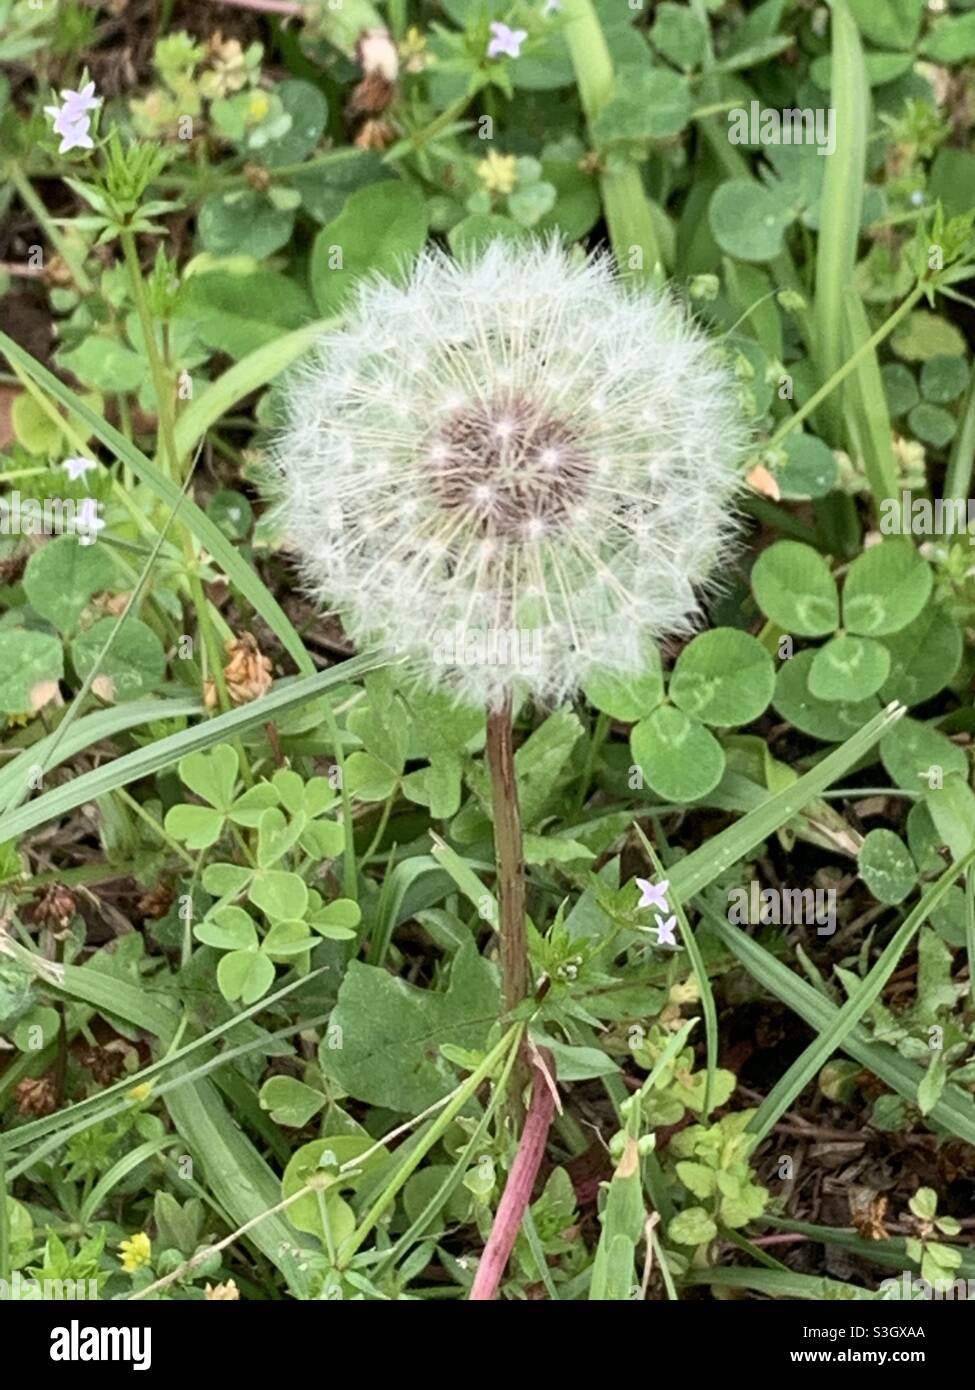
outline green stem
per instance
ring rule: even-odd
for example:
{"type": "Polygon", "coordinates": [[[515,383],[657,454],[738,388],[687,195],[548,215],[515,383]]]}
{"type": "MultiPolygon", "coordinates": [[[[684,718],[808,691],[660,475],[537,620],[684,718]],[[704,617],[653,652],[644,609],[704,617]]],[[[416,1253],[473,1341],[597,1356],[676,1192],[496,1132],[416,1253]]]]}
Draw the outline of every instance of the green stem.
{"type": "Polygon", "coordinates": [[[768,441],[767,448],[774,448],[799,424],[815,411],[821,403],[850,373],[862,357],[881,343],[913,309],[925,292],[926,286],[920,281],[894,313],[867,339],[854,352],[807,401],[804,406],[784,420],[768,441]]]}
{"type": "MultiPolygon", "coordinates": [[[[155,180],[154,185],[162,189],[195,190],[202,194],[221,188],[244,186],[248,184],[248,175],[242,171],[223,173],[206,171],[201,175],[163,175],[155,180]]],[[[353,146],[323,152],[307,160],[287,165],[277,166],[267,170],[273,181],[293,176],[319,168],[335,165],[359,156],[361,152],[353,146]]]]}
{"type": "MultiPolygon", "coordinates": [[[[487,709],[486,758],[490,773],[497,880],[503,1009],[509,1017],[521,1004],[529,991],[529,964],[525,909],[525,875],[522,832],[513,744],[513,703],[510,691],[499,709],[487,709]]],[[[515,1063],[507,1098],[507,1113],[513,1133],[520,1134],[524,1121],[524,1094],[529,1078],[529,1068],[522,1058],[515,1063]]]]}
{"type": "Polygon", "coordinates": [[[959,429],[954,441],[949,458],[943,491],[945,499],[966,501],[969,496],[975,459],[975,369],[972,377],[965,401],[959,429]]]}
{"type": "Polygon", "coordinates": [[[146,293],[134,232],[125,229],[120,236],[125,261],[129,274],[134,300],[144,339],[156,399],[159,430],[163,447],[168,458],[170,478],[178,482],[177,455],[174,440],[173,408],[170,393],[171,386],[161,357],[146,293]]]}
{"type": "MultiPolygon", "coordinates": [[[[170,480],[179,483],[179,456],[176,442],[173,403],[170,392],[171,382],[157,342],[153,320],[146,293],[134,232],[127,228],[119,234],[148,358],[156,398],[160,454],[165,459],[170,480]]],[[[193,538],[185,528],[181,528],[182,545],[191,597],[197,612],[200,634],[212,671],[221,711],[226,712],[231,706],[223,670],[222,652],[216,633],[213,628],[209,602],[206,597],[198,571],[198,560],[193,538]]],[[[240,740],[234,741],[245,778],[250,778],[249,762],[240,740]]]]}
{"type": "Polygon", "coordinates": [[[525,877],[521,825],[513,745],[513,716],[512,697],[508,693],[500,709],[488,709],[486,751],[491,780],[500,928],[502,984],[504,1007],[509,1014],[519,1006],[528,992],[529,969],[525,920],[525,877]]]}
{"type": "Polygon", "coordinates": [[[427,126],[407,137],[405,143],[398,143],[384,158],[384,163],[392,163],[410,153],[417,151],[463,115],[472,100],[472,93],[466,91],[462,96],[456,99],[427,126]]]}
{"type": "Polygon", "coordinates": [[[5,1136],[0,1132],[0,1280],[9,1281],[10,1273],[10,1245],[7,1203],[6,1154],[5,1136]]]}
{"type": "Polygon", "coordinates": [[[341,1245],[339,1268],[347,1268],[351,1260],[409,1178],[479,1088],[494,1072],[512,1047],[519,1047],[524,1029],[522,1024],[511,1027],[460,1087],[427,1132],[411,1149],[409,1154],[377,1198],[353,1234],[341,1245]]]}
{"type": "Polygon", "coordinates": [[[351,797],[346,784],[345,763],[341,734],[331,701],[327,700],[325,707],[325,723],[332,746],[336,765],[338,769],[342,806],[342,817],[344,834],[343,857],[343,895],[358,903],[358,876],[354,840],[354,818],[351,797]]]}
{"type": "MultiPolygon", "coordinates": [[[[619,269],[657,283],[664,279],[663,259],[639,168],[634,162],[601,173],[599,182],[604,210],[614,252],[619,269]]],[[[591,0],[563,0],[565,23],[564,34],[574,69],[580,97],[589,127],[612,96],[614,89],[614,74],[611,56],[598,16],[591,0]]]]}
{"type": "Polygon", "coordinates": [[[186,852],[184,848],[167,833],[161,823],[140,803],[123,788],[118,788],[115,793],[125,805],[148,825],[161,842],[193,869],[196,867],[196,862],[191,855],[186,852]]]}
{"type": "Polygon", "coordinates": [[[385,803],[375,832],[367,849],[362,857],[360,867],[364,870],[376,852],[387,827],[394,804],[394,797],[388,797],[385,803]]]}
{"type": "Polygon", "coordinates": [[[590,738],[586,757],[572,809],[573,816],[580,814],[585,804],[588,791],[592,778],[598,754],[609,733],[612,723],[610,716],[600,711],[597,716],[590,738]]]}
{"type": "Polygon", "coordinates": [[[52,219],[46,207],[35,191],[29,179],[17,163],[11,162],[7,167],[7,173],[21,200],[34,217],[68,267],[77,288],[83,294],[93,294],[95,287],[84,268],[83,261],[52,219]]]}

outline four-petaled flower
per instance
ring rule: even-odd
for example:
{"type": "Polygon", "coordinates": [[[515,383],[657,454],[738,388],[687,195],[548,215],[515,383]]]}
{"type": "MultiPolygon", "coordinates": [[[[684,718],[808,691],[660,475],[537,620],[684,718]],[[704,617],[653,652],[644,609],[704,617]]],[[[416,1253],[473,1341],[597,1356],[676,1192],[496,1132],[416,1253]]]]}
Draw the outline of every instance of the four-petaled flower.
{"type": "Polygon", "coordinates": [[[641,897],[637,907],[654,907],[666,912],[670,910],[665,895],[669,885],[669,879],[655,885],[647,880],[636,878],[635,881],[641,890],[641,897]]]}
{"type": "Polygon", "coordinates": [[[519,58],[522,44],[528,36],[525,30],[513,30],[504,22],[495,21],[490,24],[491,36],[486,55],[490,58],[496,58],[503,55],[513,58],[519,58]]]}
{"type": "Polygon", "coordinates": [[[659,915],[655,915],[657,933],[656,946],[665,945],[674,946],[678,944],[675,938],[674,933],[677,923],[676,915],[671,915],[664,921],[659,915]]]}
{"type": "Polygon", "coordinates": [[[64,460],[61,466],[67,473],[70,481],[76,481],[90,471],[97,468],[98,464],[93,460],[82,457],[72,457],[64,460]]]}
{"type": "Polygon", "coordinates": [[[95,97],[95,82],[90,82],[79,91],[67,89],[61,91],[62,106],[45,107],[45,113],[53,118],[53,131],[62,138],[58,153],[65,153],[76,148],[93,149],[93,141],[90,134],[91,113],[101,105],[101,99],[95,97]]]}

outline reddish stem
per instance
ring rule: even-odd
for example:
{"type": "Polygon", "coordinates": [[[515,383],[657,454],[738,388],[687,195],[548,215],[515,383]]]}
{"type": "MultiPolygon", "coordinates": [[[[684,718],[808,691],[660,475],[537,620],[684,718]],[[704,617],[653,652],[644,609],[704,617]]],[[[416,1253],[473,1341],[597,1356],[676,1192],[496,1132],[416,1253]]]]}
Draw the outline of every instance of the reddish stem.
{"type": "Polygon", "coordinates": [[[529,1107],[519,1144],[495,1218],[491,1233],[479,1263],[469,1301],[490,1301],[495,1299],[525,1213],[530,1201],[544,1152],[555,1109],[554,1078],[554,1060],[547,1050],[540,1050],[533,1063],[536,1069],[529,1107]],[[545,1075],[543,1067],[548,1068],[549,1076],[545,1075]]]}
{"type": "Polygon", "coordinates": [[[215,3],[229,4],[235,7],[258,12],[294,17],[302,16],[306,8],[304,4],[296,3],[292,0],[215,0],[215,3]]]}

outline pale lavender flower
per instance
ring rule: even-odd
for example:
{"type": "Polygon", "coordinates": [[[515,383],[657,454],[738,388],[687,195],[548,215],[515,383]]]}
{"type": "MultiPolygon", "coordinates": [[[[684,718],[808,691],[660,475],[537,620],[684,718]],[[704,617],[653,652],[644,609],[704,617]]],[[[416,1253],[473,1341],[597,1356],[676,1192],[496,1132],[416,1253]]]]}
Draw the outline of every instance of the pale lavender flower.
{"type": "Polygon", "coordinates": [[[673,946],[678,946],[674,933],[677,923],[676,915],[672,915],[664,921],[658,914],[655,919],[657,926],[657,933],[656,946],[664,945],[673,946]]]}
{"type": "Polygon", "coordinates": [[[82,457],[74,457],[64,460],[61,466],[67,473],[70,481],[76,481],[84,476],[87,472],[97,469],[98,465],[95,461],[82,457]]]}
{"type": "Polygon", "coordinates": [[[664,911],[669,911],[665,895],[669,885],[669,880],[664,880],[659,884],[655,885],[649,881],[636,877],[635,882],[641,890],[641,897],[637,906],[641,908],[654,906],[664,911]]]}
{"type": "Polygon", "coordinates": [[[528,35],[526,30],[513,30],[506,23],[496,21],[489,24],[492,36],[488,46],[487,55],[490,59],[502,56],[516,58],[520,56],[521,47],[528,35]]]}
{"type": "Polygon", "coordinates": [[[75,123],[88,118],[88,113],[97,109],[101,104],[101,99],[95,96],[95,81],[90,81],[80,92],[69,89],[62,90],[60,94],[63,100],[62,112],[70,123],[75,123]]]}
{"type": "Polygon", "coordinates": [[[46,107],[44,112],[52,118],[54,133],[62,138],[58,153],[66,153],[75,148],[92,149],[94,145],[90,133],[91,118],[90,113],[101,105],[101,99],[94,97],[94,82],[89,82],[80,92],[68,89],[61,90],[62,105],[46,107]]]}

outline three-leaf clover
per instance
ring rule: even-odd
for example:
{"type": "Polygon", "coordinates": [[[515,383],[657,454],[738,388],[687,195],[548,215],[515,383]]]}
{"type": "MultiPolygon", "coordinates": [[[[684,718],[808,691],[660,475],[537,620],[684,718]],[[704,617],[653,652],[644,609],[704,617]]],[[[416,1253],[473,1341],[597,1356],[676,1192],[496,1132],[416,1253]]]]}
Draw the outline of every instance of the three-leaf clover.
{"type": "Polygon", "coordinates": [[[604,673],[592,678],[584,688],[589,701],[616,719],[634,723],[630,736],[632,754],[647,784],[664,800],[682,803],[701,799],[717,785],[725,770],[725,752],[709,727],[735,727],[751,722],[767,709],[774,687],[774,667],[769,653],[754,637],[737,629],[722,627],[698,635],[681,653],[670,676],[666,697],[659,655],[654,648],[648,654],[645,672],[638,677],[624,678],[604,673]]]}
{"type": "Polygon", "coordinates": [[[825,559],[810,546],[794,541],[778,541],[761,554],[752,569],[752,588],[761,611],[785,632],[803,637],[830,637],[828,641],[814,652],[806,676],[808,692],[816,701],[860,703],[884,688],[892,674],[896,650],[887,640],[919,619],[930,597],[933,581],[932,570],[907,538],[892,538],[868,549],[849,566],[843,589],[842,608],[836,582],[825,559]]]}
{"type": "Polygon", "coordinates": [[[204,802],[204,806],[184,802],[170,809],[165,818],[165,829],[174,838],[183,842],[191,849],[206,849],[217,842],[228,820],[242,826],[254,826],[266,809],[276,804],[277,796],[268,784],[258,784],[239,797],[235,796],[239,767],[238,753],[230,745],[220,744],[208,753],[193,753],[181,759],[178,766],[181,781],[204,802]]]}

